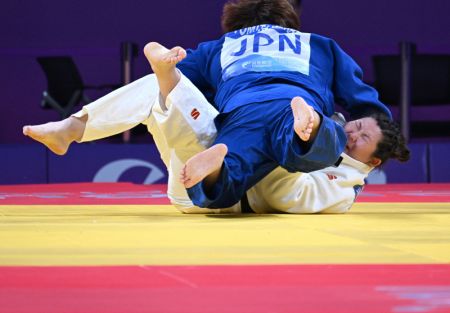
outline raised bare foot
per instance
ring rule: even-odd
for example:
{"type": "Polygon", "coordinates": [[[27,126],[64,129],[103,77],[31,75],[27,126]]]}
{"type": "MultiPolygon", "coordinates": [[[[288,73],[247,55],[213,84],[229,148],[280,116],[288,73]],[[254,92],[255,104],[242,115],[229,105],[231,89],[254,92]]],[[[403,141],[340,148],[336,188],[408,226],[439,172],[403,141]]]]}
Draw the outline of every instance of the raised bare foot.
{"type": "Polygon", "coordinates": [[[214,184],[220,173],[224,158],[228,151],[226,144],[217,144],[194,156],[187,161],[181,172],[180,181],[184,184],[185,188],[190,188],[206,178],[208,178],[208,182],[210,185],[214,184]]]}
{"type": "Polygon", "coordinates": [[[64,155],[67,151],[71,142],[73,142],[71,135],[68,130],[67,125],[68,119],[56,122],[50,122],[45,124],[30,126],[23,126],[23,134],[30,137],[35,140],[45,145],[49,149],[56,154],[60,155],[64,155]]]}
{"type": "Polygon", "coordinates": [[[303,98],[299,97],[294,97],[291,102],[291,106],[294,117],[294,129],[295,133],[299,136],[301,140],[305,141],[309,140],[313,131],[315,124],[315,113],[312,107],[305,102],[303,98]]]}
{"type": "Polygon", "coordinates": [[[171,49],[170,50],[158,43],[154,42],[149,42],[144,48],[144,53],[151,65],[153,71],[157,74],[160,72],[174,69],[176,64],[182,60],[186,57],[186,52],[183,48],[178,46],[171,49]]]}

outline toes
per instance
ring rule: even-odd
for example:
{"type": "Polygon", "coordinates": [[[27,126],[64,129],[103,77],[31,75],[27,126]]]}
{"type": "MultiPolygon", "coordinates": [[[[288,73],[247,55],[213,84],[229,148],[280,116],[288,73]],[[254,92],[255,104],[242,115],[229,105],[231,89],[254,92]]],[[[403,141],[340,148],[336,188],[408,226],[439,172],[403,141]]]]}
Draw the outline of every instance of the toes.
{"type": "Polygon", "coordinates": [[[309,135],[307,135],[303,133],[300,137],[303,141],[307,141],[309,139],[309,135]]]}
{"type": "Polygon", "coordinates": [[[188,180],[185,182],[184,183],[185,188],[190,188],[194,185],[191,183],[191,180],[188,180]]]}
{"type": "Polygon", "coordinates": [[[180,178],[179,176],[180,182],[184,184],[184,182],[185,182],[187,178],[186,177],[186,165],[184,165],[180,172],[180,178]]]}
{"type": "Polygon", "coordinates": [[[186,56],[187,55],[186,50],[185,50],[182,48],[181,47],[178,53],[178,59],[179,61],[183,60],[186,56]]]}

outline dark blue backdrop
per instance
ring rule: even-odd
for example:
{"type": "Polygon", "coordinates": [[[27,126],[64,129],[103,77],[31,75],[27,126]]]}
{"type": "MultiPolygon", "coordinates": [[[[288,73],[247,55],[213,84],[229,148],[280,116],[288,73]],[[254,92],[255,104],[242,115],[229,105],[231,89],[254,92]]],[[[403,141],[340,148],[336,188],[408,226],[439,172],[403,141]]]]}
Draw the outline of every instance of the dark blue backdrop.
{"type": "MultiPolygon", "coordinates": [[[[220,35],[220,17],[223,0],[158,1],[154,0],[141,1],[137,0],[123,1],[111,0],[81,1],[48,0],[4,1],[0,6],[0,27],[1,31],[0,52],[0,109],[0,143],[31,142],[21,135],[21,125],[29,123],[40,123],[59,118],[55,111],[43,111],[39,106],[41,93],[46,87],[45,77],[34,59],[41,55],[71,55],[78,65],[84,80],[90,84],[115,83],[120,81],[120,41],[132,41],[138,43],[141,49],[147,41],[159,41],[168,46],[177,45],[192,47],[201,41],[212,39],[220,35]]],[[[442,0],[421,1],[417,0],[384,0],[372,1],[350,0],[341,1],[331,0],[304,0],[302,16],[304,31],[322,34],[336,39],[347,52],[355,58],[365,71],[368,81],[372,79],[370,58],[373,54],[397,52],[399,40],[410,40],[417,43],[419,52],[450,53],[449,19],[450,1],[442,0]]],[[[135,65],[135,79],[150,71],[141,53],[135,65]]],[[[95,98],[101,94],[92,94],[95,98]]]]}

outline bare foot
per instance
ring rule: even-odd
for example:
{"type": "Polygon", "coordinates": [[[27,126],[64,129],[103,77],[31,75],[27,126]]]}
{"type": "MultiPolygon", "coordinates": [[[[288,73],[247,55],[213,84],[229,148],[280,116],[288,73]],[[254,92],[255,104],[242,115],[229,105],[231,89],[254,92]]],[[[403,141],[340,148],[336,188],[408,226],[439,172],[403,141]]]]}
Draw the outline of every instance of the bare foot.
{"type": "Polygon", "coordinates": [[[67,151],[71,143],[79,137],[80,138],[78,131],[79,129],[74,130],[74,122],[77,127],[77,121],[73,120],[73,117],[70,117],[64,120],[56,122],[50,122],[45,124],[29,126],[23,126],[23,134],[30,137],[35,140],[43,144],[53,152],[59,155],[64,155],[67,151]]]}
{"type": "Polygon", "coordinates": [[[313,131],[315,124],[315,113],[312,107],[305,102],[303,98],[299,97],[294,97],[291,102],[291,106],[294,117],[294,130],[301,140],[305,141],[309,140],[313,131]]]}
{"type": "Polygon", "coordinates": [[[182,60],[186,57],[186,52],[183,48],[178,46],[171,49],[170,50],[158,43],[154,42],[149,42],[144,48],[144,53],[151,65],[153,71],[157,74],[160,72],[169,71],[174,69],[176,64],[182,60]]]}
{"type": "Polygon", "coordinates": [[[157,78],[161,96],[163,103],[167,100],[166,99],[170,93],[175,87],[181,79],[181,73],[176,69],[175,65],[186,57],[186,51],[180,47],[175,47],[170,50],[155,42],[149,42],[144,49],[144,53],[148,60],[154,73],[155,73],[157,78]]]}
{"type": "Polygon", "coordinates": [[[217,179],[220,173],[224,158],[228,151],[226,144],[217,144],[194,156],[187,161],[181,172],[180,181],[184,184],[185,188],[189,188],[195,185],[206,178],[209,185],[213,185],[217,179]]]}

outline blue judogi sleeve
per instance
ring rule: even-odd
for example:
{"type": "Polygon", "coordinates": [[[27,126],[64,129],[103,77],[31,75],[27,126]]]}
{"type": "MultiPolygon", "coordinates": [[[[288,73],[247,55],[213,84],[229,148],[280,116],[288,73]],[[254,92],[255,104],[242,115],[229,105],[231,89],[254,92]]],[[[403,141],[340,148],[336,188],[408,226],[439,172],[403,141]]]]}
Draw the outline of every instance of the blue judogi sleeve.
{"type": "Polygon", "coordinates": [[[218,46],[217,41],[212,41],[208,42],[200,43],[196,49],[187,49],[187,54],[186,58],[177,64],[177,68],[198,88],[210,103],[214,105],[214,98],[216,91],[215,87],[216,83],[211,80],[210,72],[212,59],[208,57],[216,48],[218,46]]]}
{"type": "Polygon", "coordinates": [[[196,87],[201,90],[204,88],[210,87],[204,75],[203,70],[204,72],[204,67],[200,66],[199,60],[196,56],[196,50],[187,49],[187,54],[186,58],[179,63],[177,67],[196,87]]]}
{"type": "Polygon", "coordinates": [[[334,57],[334,79],[332,87],[332,91],[334,95],[336,103],[340,104],[350,115],[351,119],[354,119],[366,116],[376,112],[385,114],[392,119],[391,111],[379,100],[377,91],[372,87],[363,82],[363,73],[361,69],[352,58],[341,49],[335,41],[331,40],[330,44],[334,57]]]}

